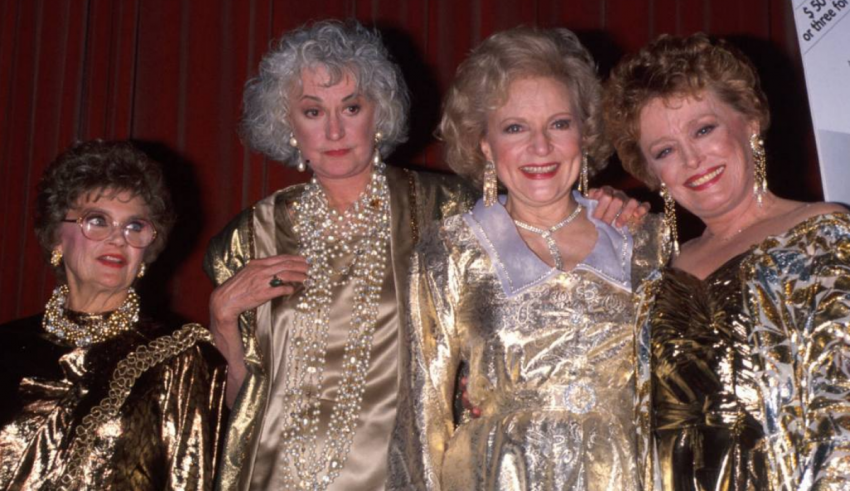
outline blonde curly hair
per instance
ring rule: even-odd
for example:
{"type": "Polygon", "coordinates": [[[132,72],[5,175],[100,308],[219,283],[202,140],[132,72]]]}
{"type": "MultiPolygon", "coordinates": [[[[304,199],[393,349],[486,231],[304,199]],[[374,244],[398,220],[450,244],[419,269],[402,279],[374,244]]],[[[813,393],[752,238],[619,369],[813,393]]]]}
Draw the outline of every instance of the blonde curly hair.
{"type": "Polygon", "coordinates": [[[755,68],[747,57],[725,41],[713,41],[704,34],[700,33],[685,38],[663,35],[634,55],[626,58],[615,67],[603,91],[603,111],[607,136],[614,146],[625,169],[652,189],[660,187],[659,179],[651,173],[639,145],[640,113],[647,104],[658,98],[665,99],[684,96],[697,96],[705,90],[711,90],[725,103],[748,119],[758,123],[760,132],[764,134],[769,127],[770,119],[768,104],[755,68]]]}
{"type": "Polygon", "coordinates": [[[446,163],[457,173],[478,183],[482,181],[486,159],[480,147],[480,142],[485,133],[488,114],[506,102],[510,85],[515,80],[531,77],[550,77],[566,84],[581,123],[583,147],[589,157],[589,175],[593,175],[605,166],[612,149],[603,137],[602,119],[600,106],[601,89],[592,57],[573,32],[563,28],[549,29],[519,27],[494,34],[481,43],[459,67],[444,104],[442,117],[436,136],[443,141],[446,163]]]}

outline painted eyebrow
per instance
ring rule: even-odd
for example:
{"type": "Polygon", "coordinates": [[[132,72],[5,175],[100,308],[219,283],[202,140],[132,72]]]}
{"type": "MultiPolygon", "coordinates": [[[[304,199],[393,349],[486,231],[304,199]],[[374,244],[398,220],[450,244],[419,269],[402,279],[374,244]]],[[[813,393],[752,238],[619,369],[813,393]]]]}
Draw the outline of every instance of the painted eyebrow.
{"type": "MultiPolygon", "coordinates": [[[[318,102],[322,102],[322,99],[316,96],[305,94],[306,95],[302,95],[301,100],[308,99],[313,100],[318,102]]],[[[356,92],[345,96],[342,100],[343,102],[358,97],[360,94],[356,92]]]]}
{"type": "MultiPolygon", "coordinates": [[[[90,208],[82,208],[79,210],[80,216],[82,216],[91,213],[98,213],[107,216],[111,221],[115,221],[115,217],[110,213],[102,208],[96,207],[90,208]]],[[[141,215],[131,215],[123,222],[126,223],[131,221],[142,220],[149,222],[152,221],[148,217],[141,215]]]]}

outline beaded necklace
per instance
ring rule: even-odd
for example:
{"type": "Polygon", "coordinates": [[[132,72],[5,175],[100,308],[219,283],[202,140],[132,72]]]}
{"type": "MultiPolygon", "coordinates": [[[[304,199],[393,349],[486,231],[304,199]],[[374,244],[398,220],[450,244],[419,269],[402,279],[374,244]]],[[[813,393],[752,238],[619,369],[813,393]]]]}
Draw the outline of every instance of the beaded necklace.
{"type": "Polygon", "coordinates": [[[118,309],[108,314],[86,314],[78,315],[79,319],[69,319],[65,309],[69,289],[66,284],[56,288],[46,305],[42,326],[48,332],[64,340],[77,347],[85,347],[111,338],[122,332],[129,330],[138,321],[139,307],[139,299],[133,288],[129,289],[127,297],[118,309]]]}
{"type": "Polygon", "coordinates": [[[342,215],[329,206],[325,193],[315,178],[308,184],[299,200],[293,205],[294,229],[300,239],[300,253],[307,258],[311,266],[302,296],[298,303],[285,355],[288,361],[283,369],[284,394],[283,427],[279,447],[281,454],[289,456],[289,464],[281,470],[285,489],[325,490],[338,476],[346,461],[357,427],[371,354],[372,340],[377,321],[380,293],[387,262],[390,233],[389,192],[385,175],[385,166],[376,150],[370,184],[358,200],[342,215]],[[342,373],[336,402],[331,410],[324,445],[319,448],[318,435],[321,416],[320,396],[322,392],[333,288],[348,280],[353,284],[354,295],[352,312],[343,356],[342,373]],[[354,254],[351,262],[336,270],[332,266],[332,261],[346,254],[354,254]]]}
{"type": "Polygon", "coordinates": [[[562,221],[546,229],[539,228],[518,220],[514,219],[514,223],[520,228],[536,234],[540,234],[546,243],[553,260],[556,269],[563,269],[563,261],[561,255],[554,238],[553,234],[574,220],[583,209],[582,205],[578,204],[574,211],[562,221]]]}

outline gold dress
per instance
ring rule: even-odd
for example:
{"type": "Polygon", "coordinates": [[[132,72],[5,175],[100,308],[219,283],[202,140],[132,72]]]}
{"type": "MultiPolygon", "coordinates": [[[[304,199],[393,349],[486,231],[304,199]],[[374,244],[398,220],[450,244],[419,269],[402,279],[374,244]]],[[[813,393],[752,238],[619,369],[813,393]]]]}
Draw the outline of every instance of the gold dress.
{"type": "MultiPolygon", "coordinates": [[[[523,241],[503,205],[484,207],[480,201],[471,213],[447,219],[418,249],[412,271],[409,339],[404,343],[411,352],[411,376],[402,384],[390,458],[390,488],[448,490],[637,490],[634,418],[633,309],[631,285],[661,263],[660,222],[653,215],[635,235],[593,219],[599,238],[588,258],[567,273],[548,266],[533,253],[523,241]],[[456,373],[462,363],[468,365],[468,394],[472,403],[482,410],[481,417],[455,426],[451,415],[456,373]]],[[[591,215],[596,204],[575,195],[591,215]]]]}
{"type": "Polygon", "coordinates": [[[85,348],[72,347],[45,331],[41,325],[41,315],[0,326],[0,396],[4,401],[0,410],[0,490],[60,490],[61,479],[75,471],[79,472],[66,489],[93,490],[194,490],[211,489],[224,401],[224,364],[214,347],[198,340],[208,339],[209,333],[199,325],[188,325],[176,332],[142,320],[131,330],[85,348]],[[115,387],[128,387],[127,393],[118,396],[119,409],[111,413],[104,401],[115,393],[115,387]],[[87,437],[92,437],[90,446],[83,444],[87,437]],[[147,367],[149,360],[163,361],[147,367]]]}
{"type": "MultiPolygon", "coordinates": [[[[407,273],[413,247],[420,238],[420,225],[468,209],[473,200],[467,187],[458,179],[387,167],[386,175],[390,193],[391,235],[389,261],[381,292],[378,320],[372,343],[371,361],[354,441],[342,471],[328,489],[383,490],[387,472],[387,448],[395,416],[398,384],[401,377],[400,368],[406,366],[400,359],[406,352],[398,345],[399,320],[406,316],[407,273]]],[[[282,413],[285,407],[281,392],[283,382],[279,376],[288,360],[282,355],[289,341],[287,327],[295,316],[294,307],[302,292],[298,291],[290,297],[277,299],[241,316],[240,325],[246,356],[247,377],[231,411],[217,488],[227,490],[278,489],[281,478],[279,470],[288,464],[288,456],[279,451],[282,413]]],[[[205,268],[216,284],[221,284],[238,271],[249,259],[282,254],[299,254],[299,241],[287,210],[303,193],[304,185],[296,185],[277,192],[242,213],[211,242],[205,261],[205,268]]],[[[332,301],[327,360],[323,373],[322,418],[319,434],[324,437],[327,426],[327,409],[334,406],[342,362],[340,358],[348,333],[353,293],[350,284],[335,289],[332,301]]]]}
{"type": "Polygon", "coordinates": [[[749,251],[727,262],[703,280],[671,267],[652,275],[642,287],[638,316],[638,373],[640,404],[640,461],[646,464],[643,475],[645,489],[685,491],[850,489],[850,284],[850,219],[843,213],[810,218],[782,235],[769,238],[749,251]]]}

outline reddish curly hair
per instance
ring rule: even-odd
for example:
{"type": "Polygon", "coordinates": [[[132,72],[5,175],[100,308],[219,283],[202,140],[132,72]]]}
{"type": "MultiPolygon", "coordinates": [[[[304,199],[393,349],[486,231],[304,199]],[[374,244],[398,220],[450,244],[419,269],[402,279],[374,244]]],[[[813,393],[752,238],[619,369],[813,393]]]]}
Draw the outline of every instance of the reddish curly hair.
{"type": "Polygon", "coordinates": [[[640,114],[644,107],[656,98],[697,97],[706,90],[711,90],[722,101],[748,119],[757,122],[762,135],[768,129],[770,121],[768,104],[755,68],[747,57],[737,49],[723,40],[714,41],[704,34],[699,33],[686,37],[663,35],[637,53],[626,58],[615,67],[603,90],[603,114],[606,134],[613,145],[625,169],[652,189],[657,189],[660,185],[658,178],[650,172],[639,145],[640,114]]]}

